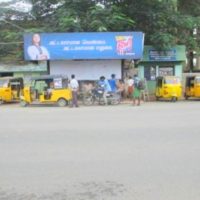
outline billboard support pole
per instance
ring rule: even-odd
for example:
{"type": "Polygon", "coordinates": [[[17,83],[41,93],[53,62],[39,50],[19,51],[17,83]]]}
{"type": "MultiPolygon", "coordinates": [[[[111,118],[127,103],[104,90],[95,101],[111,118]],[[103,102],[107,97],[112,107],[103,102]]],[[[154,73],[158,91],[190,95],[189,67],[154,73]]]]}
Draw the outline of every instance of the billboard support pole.
{"type": "Polygon", "coordinates": [[[50,62],[51,61],[47,60],[47,74],[50,75],[50,62]]]}

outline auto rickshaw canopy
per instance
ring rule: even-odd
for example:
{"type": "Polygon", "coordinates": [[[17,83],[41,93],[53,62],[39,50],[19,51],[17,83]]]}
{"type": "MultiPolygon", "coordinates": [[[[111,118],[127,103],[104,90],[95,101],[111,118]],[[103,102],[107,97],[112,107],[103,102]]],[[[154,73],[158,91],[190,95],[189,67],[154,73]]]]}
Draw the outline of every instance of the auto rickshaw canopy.
{"type": "Polygon", "coordinates": [[[7,87],[9,87],[11,85],[17,85],[22,89],[24,86],[23,82],[23,78],[17,77],[0,77],[0,88],[7,87]]]}
{"type": "Polygon", "coordinates": [[[36,82],[43,81],[48,85],[51,85],[49,84],[53,83],[55,89],[60,89],[69,87],[68,86],[68,78],[67,76],[53,75],[43,75],[45,76],[35,77],[31,78],[31,85],[34,85],[36,82]]]}

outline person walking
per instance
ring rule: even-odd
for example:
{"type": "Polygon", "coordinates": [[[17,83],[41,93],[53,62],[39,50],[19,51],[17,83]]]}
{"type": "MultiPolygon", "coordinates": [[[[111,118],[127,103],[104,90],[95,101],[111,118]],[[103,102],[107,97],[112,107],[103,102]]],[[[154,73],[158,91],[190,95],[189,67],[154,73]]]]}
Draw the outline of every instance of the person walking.
{"type": "Polygon", "coordinates": [[[75,79],[75,75],[73,74],[72,73],[70,83],[70,87],[72,91],[72,107],[78,107],[78,96],[77,98],[78,94],[79,84],[77,80],[75,79]]]}
{"type": "Polygon", "coordinates": [[[140,80],[138,76],[136,75],[135,74],[133,79],[134,81],[134,88],[132,96],[133,94],[133,105],[135,105],[140,106],[141,96],[141,91],[139,86],[140,82],[140,80]]]}
{"type": "Polygon", "coordinates": [[[110,87],[112,92],[116,92],[117,90],[117,81],[115,75],[116,74],[112,74],[111,77],[112,78],[108,80],[110,87]]]}
{"type": "Polygon", "coordinates": [[[133,94],[134,88],[134,80],[130,75],[127,81],[128,89],[128,98],[131,99],[133,94]]]}

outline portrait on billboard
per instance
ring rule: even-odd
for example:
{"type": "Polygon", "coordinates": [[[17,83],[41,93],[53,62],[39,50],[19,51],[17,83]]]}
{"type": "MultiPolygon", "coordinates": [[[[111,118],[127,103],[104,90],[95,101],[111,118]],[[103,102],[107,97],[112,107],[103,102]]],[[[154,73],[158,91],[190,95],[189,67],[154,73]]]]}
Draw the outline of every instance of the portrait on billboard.
{"type": "Polygon", "coordinates": [[[29,47],[28,45],[27,52],[30,59],[31,60],[48,60],[50,59],[50,55],[46,47],[42,46],[41,43],[41,38],[39,34],[38,33],[34,33],[36,34],[33,34],[32,39],[32,43],[29,47]]]}

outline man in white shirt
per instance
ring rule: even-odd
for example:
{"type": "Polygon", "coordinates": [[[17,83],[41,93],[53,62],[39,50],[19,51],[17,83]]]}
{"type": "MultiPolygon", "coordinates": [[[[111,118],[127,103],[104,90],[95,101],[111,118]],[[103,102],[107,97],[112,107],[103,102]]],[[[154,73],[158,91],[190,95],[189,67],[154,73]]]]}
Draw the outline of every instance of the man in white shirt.
{"type": "Polygon", "coordinates": [[[79,84],[77,80],[76,81],[75,76],[73,73],[71,76],[70,87],[72,91],[72,106],[78,107],[78,101],[77,97],[79,86],[79,84]]]}

